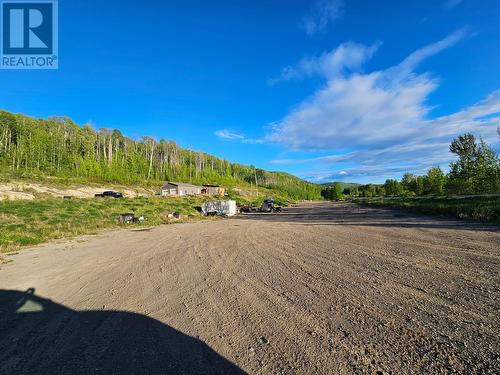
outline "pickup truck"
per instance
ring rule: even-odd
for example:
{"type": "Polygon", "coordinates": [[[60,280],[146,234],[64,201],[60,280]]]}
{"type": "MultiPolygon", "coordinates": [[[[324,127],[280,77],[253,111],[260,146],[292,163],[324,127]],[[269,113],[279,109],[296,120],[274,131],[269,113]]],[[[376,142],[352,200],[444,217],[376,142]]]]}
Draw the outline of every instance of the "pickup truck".
{"type": "Polygon", "coordinates": [[[119,198],[123,198],[123,194],[119,192],[111,191],[105,191],[102,193],[93,195],[96,197],[106,197],[119,198]]]}

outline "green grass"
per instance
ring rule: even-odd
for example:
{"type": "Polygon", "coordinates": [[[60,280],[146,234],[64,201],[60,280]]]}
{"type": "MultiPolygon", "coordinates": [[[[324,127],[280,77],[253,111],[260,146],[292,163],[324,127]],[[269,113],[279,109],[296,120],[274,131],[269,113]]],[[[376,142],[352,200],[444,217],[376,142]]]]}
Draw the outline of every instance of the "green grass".
{"type": "Polygon", "coordinates": [[[420,213],[453,216],[457,218],[464,219],[495,223],[500,223],[500,196],[474,196],[470,197],[395,197],[359,198],[353,201],[361,204],[390,207],[409,210],[420,213]]]}
{"type": "Polygon", "coordinates": [[[78,236],[76,235],[97,233],[100,229],[138,226],[149,226],[161,224],[169,221],[162,213],[167,212],[180,212],[188,220],[202,217],[195,208],[203,203],[204,199],[200,197],[162,198],[109,199],[105,198],[91,199],[74,199],[67,201],[56,198],[32,201],[8,201],[0,202],[0,252],[10,252],[25,246],[35,245],[53,239],[78,236]],[[138,216],[145,216],[145,221],[140,224],[119,224],[118,219],[119,213],[133,212],[138,216]]]}
{"type": "MultiPolygon", "coordinates": [[[[34,193],[35,199],[31,201],[26,200],[0,201],[0,254],[13,251],[26,246],[30,246],[46,242],[53,239],[73,237],[84,234],[92,234],[104,229],[126,227],[132,226],[118,223],[118,216],[122,213],[132,212],[138,216],[144,216],[146,220],[140,224],[132,224],[136,226],[152,226],[161,224],[170,221],[164,218],[163,212],[180,212],[188,220],[201,218],[200,214],[195,208],[209,198],[196,197],[164,198],[160,197],[113,199],[80,199],[74,198],[68,201],[58,198],[52,197],[48,194],[34,193]]],[[[286,192],[262,187],[256,188],[250,184],[243,183],[226,186],[227,199],[235,199],[239,205],[254,204],[259,206],[266,197],[272,197],[278,205],[288,205],[295,202],[286,192]]],[[[77,188],[81,186],[89,186],[89,182],[76,178],[72,179],[50,178],[43,176],[36,178],[30,175],[28,179],[20,179],[16,176],[0,175],[0,183],[5,182],[18,183],[27,182],[36,182],[43,185],[61,189],[68,188],[77,188]]],[[[137,185],[125,186],[136,189],[137,185]]],[[[144,186],[140,188],[151,188],[151,186],[144,186]]],[[[159,190],[159,185],[152,190],[159,190]]],[[[102,186],[96,182],[95,186],[102,186]]]]}
{"type": "MultiPolygon", "coordinates": [[[[196,208],[209,198],[190,196],[192,197],[164,197],[115,199],[109,198],[73,199],[66,201],[60,198],[53,198],[37,199],[30,201],[25,200],[5,201],[0,202],[0,253],[10,252],[26,246],[30,246],[46,242],[53,239],[64,238],[69,238],[84,234],[93,234],[103,229],[138,226],[153,226],[174,221],[165,217],[162,213],[169,212],[180,212],[186,220],[201,219],[201,214],[196,208]],[[119,214],[131,212],[138,216],[145,216],[145,222],[138,224],[120,224],[118,220],[119,214]]],[[[253,204],[260,205],[265,197],[273,197],[278,205],[287,205],[294,202],[284,193],[266,188],[250,189],[244,186],[228,188],[228,196],[224,199],[234,199],[239,204],[253,204]]]]}

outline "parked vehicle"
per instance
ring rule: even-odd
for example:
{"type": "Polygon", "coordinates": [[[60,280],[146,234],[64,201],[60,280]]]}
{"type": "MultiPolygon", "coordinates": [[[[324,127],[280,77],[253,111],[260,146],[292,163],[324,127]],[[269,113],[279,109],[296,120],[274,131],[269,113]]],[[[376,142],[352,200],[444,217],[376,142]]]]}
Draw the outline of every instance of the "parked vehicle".
{"type": "Polygon", "coordinates": [[[257,212],[266,213],[277,213],[282,211],[282,207],[281,206],[277,206],[274,204],[274,200],[271,198],[266,198],[260,207],[257,207],[253,205],[248,205],[240,207],[240,212],[243,213],[259,213],[257,212]]]}
{"type": "Polygon", "coordinates": [[[281,206],[277,206],[274,204],[274,200],[271,198],[266,198],[263,202],[260,209],[260,212],[272,213],[275,212],[281,212],[282,209],[281,206]]]}
{"type": "Polygon", "coordinates": [[[111,191],[104,191],[104,192],[99,194],[95,194],[95,197],[106,197],[119,198],[123,198],[123,194],[119,192],[111,191]]]}

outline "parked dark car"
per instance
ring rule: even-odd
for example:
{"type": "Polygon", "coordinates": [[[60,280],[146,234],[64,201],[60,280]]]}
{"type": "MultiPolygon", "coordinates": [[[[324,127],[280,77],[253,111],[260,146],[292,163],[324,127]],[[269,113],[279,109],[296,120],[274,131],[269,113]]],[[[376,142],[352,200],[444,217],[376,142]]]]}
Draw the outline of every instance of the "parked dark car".
{"type": "Polygon", "coordinates": [[[103,193],[99,194],[95,194],[95,197],[106,197],[119,198],[123,198],[123,194],[119,192],[111,191],[104,191],[103,193]]]}

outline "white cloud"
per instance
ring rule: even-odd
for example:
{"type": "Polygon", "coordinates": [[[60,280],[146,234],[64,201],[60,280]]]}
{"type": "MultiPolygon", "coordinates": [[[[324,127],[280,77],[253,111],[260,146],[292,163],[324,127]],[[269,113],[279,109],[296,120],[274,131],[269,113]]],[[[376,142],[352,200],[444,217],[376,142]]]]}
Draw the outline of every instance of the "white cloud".
{"type": "Polygon", "coordinates": [[[344,3],[343,0],[316,0],[315,4],[308,15],[303,19],[303,25],[307,35],[312,35],[326,31],[328,25],[334,22],[342,15],[344,3]]]}
{"type": "Polygon", "coordinates": [[[247,138],[247,136],[243,134],[227,129],[221,129],[223,130],[218,130],[213,133],[219,138],[225,140],[236,140],[242,142],[240,143],[249,144],[261,144],[265,143],[265,139],[257,139],[247,138]]]}
{"type": "Polygon", "coordinates": [[[298,160],[274,160],[273,163],[313,163],[330,166],[334,170],[347,172],[350,178],[369,175],[379,177],[388,173],[421,172],[434,165],[446,166],[454,157],[448,150],[448,145],[454,137],[467,131],[482,137],[491,144],[498,144],[496,128],[500,123],[500,91],[493,93],[484,100],[453,114],[436,118],[429,118],[430,107],[425,103],[428,97],[439,85],[439,80],[426,73],[416,73],[415,69],[424,60],[454,45],[465,37],[465,31],[461,30],[451,34],[444,39],[415,51],[399,64],[387,69],[368,73],[352,72],[373,54],[377,47],[366,47],[351,43],[341,45],[336,49],[315,59],[305,59],[307,64],[300,63],[288,71],[295,72],[291,76],[300,78],[320,73],[327,81],[322,88],[300,104],[281,120],[275,123],[265,140],[287,146],[290,150],[313,151],[335,151],[336,155],[298,160]],[[332,56],[345,56],[332,62],[332,56]]]}
{"type": "Polygon", "coordinates": [[[306,175],[314,175],[317,181],[328,181],[336,178],[343,172],[347,172],[350,179],[366,178],[372,181],[380,181],[409,172],[423,174],[432,166],[440,165],[444,170],[457,157],[449,152],[449,145],[452,139],[463,133],[469,132],[484,139],[499,151],[500,147],[498,140],[497,128],[500,124],[500,90],[491,94],[484,100],[460,111],[452,114],[425,121],[411,134],[401,142],[388,146],[382,146],[375,144],[370,147],[363,148],[353,151],[335,155],[296,160],[292,159],[278,160],[272,161],[276,163],[285,164],[310,163],[326,167],[333,168],[314,172],[309,170],[306,175]],[[334,170],[340,167],[340,173],[334,170]],[[346,164],[352,167],[345,168],[346,164]]]}
{"type": "Polygon", "coordinates": [[[384,78],[380,71],[365,75],[356,74],[349,78],[340,78],[328,82],[327,86],[302,103],[274,127],[273,131],[266,137],[270,141],[283,144],[294,150],[322,150],[347,149],[357,146],[385,142],[393,142],[408,135],[417,124],[421,122],[428,109],[422,104],[428,94],[434,90],[437,84],[434,80],[426,77],[416,77],[396,87],[382,87],[379,82],[384,78]]]}
{"type": "Polygon", "coordinates": [[[326,52],[316,57],[308,57],[303,59],[295,65],[285,67],[282,71],[280,77],[270,81],[273,84],[285,81],[302,79],[317,75],[332,79],[345,74],[359,69],[364,62],[371,58],[380,46],[379,41],[370,46],[366,46],[356,43],[348,42],[342,44],[338,47],[330,52],[326,52]]]}
{"type": "Polygon", "coordinates": [[[273,129],[267,137],[269,141],[284,144],[294,150],[326,150],[351,148],[355,146],[397,142],[415,131],[422,124],[429,110],[425,103],[428,96],[438,85],[438,81],[427,74],[416,74],[413,69],[424,59],[435,54],[459,41],[465,33],[461,31],[452,34],[440,41],[415,51],[399,64],[383,71],[377,71],[366,74],[358,73],[344,73],[342,67],[346,66],[353,67],[358,66],[376,50],[375,46],[363,48],[355,44],[344,44],[324,56],[342,56],[329,65],[324,62],[324,58],[317,59],[316,64],[310,63],[309,66],[331,67],[314,70],[322,73],[327,81],[325,86],[300,104],[280,121],[275,124],[273,129]]]}
{"type": "Polygon", "coordinates": [[[246,137],[242,134],[226,129],[221,129],[223,130],[219,130],[214,133],[216,136],[222,139],[231,140],[244,140],[245,138],[246,137]]]}
{"type": "Polygon", "coordinates": [[[446,37],[437,42],[428,45],[413,52],[391,71],[387,71],[393,74],[396,73],[396,78],[400,77],[411,74],[414,69],[424,60],[435,55],[444,50],[453,46],[465,37],[467,33],[466,29],[460,29],[450,34],[446,37]]]}

